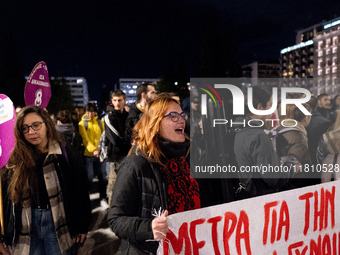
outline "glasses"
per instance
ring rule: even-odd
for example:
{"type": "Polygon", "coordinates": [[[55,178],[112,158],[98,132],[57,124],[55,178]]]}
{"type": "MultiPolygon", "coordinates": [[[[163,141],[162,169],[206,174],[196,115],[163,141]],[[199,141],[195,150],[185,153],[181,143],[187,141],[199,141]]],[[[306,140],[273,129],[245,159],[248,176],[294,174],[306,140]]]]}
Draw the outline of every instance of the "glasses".
{"type": "Polygon", "coordinates": [[[42,125],[42,123],[45,123],[43,122],[33,122],[32,125],[23,125],[21,130],[23,131],[21,132],[25,134],[28,133],[30,128],[31,128],[35,131],[39,131],[41,129],[42,125]]]}
{"type": "Polygon", "coordinates": [[[179,121],[180,117],[182,117],[186,122],[188,119],[188,115],[184,112],[180,113],[176,112],[171,112],[166,114],[165,113],[164,117],[170,117],[173,122],[175,122],[179,121]]]}

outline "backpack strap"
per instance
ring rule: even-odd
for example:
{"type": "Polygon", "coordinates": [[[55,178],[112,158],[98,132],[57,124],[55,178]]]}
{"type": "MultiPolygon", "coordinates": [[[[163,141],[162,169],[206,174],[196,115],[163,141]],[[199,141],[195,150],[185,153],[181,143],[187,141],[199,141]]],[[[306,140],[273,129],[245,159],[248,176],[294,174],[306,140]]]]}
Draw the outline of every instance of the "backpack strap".
{"type": "MultiPolygon", "coordinates": [[[[103,132],[103,128],[101,120],[98,118],[97,117],[97,121],[99,128],[100,126],[101,132],[103,132]]],[[[86,132],[88,128],[88,121],[86,120],[84,120],[84,125],[86,132]]]]}
{"type": "Polygon", "coordinates": [[[97,117],[97,122],[99,127],[100,127],[102,133],[103,131],[103,129],[105,128],[103,128],[101,120],[98,118],[97,117]]]}
{"type": "Polygon", "coordinates": [[[86,120],[84,120],[84,125],[86,132],[88,128],[88,121],[86,120]]]}
{"type": "Polygon", "coordinates": [[[104,119],[105,123],[115,135],[122,139],[123,139],[120,135],[118,131],[113,127],[108,118],[108,115],[105,115],[104,119]]]}

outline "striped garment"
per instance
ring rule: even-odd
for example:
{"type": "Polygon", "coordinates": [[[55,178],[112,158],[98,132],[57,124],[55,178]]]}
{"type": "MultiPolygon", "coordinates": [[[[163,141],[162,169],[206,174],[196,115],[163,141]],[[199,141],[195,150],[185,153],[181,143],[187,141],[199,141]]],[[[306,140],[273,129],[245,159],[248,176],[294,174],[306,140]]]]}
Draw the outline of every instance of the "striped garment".
{"type": "MultiPolygon", "coordinates": [[[[73,240],[71,236],[67,224],[63,200],[63,196],[58,177],[55,167],[55,163],[58,164],[56,155],[61,155],[62,153],[59,143],[55,141],[56,142],[50,142],[48,151],[48,155],[47,155],[43,165],[43,170],[45,182],[50,204],[53,217],[54,224],[59,245],[62,254],[63,253],[70,249],[74,243],[74,238],[73,240]]],[[[22,255],[29,254],[30,246],[30,235],[29,237],[31,222],[31,212],[30,201],[26,200],[23,204],[22,215],[22,229],[19,238],[18,243],[13,247],[12,254],[18,254],[22,255]]]]}

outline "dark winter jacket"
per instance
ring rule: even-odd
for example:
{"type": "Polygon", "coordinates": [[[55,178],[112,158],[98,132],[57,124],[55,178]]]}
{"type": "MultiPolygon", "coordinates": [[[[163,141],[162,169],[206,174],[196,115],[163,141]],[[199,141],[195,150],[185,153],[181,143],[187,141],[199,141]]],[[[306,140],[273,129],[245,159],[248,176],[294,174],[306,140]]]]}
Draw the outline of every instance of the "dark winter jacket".
{"type": "Polygon", "coordinates": [[[72,146],[78,151],[82,153],[83,153],[82,142],[82,138],[78,131],[79,130],[76,130],[73,124],[74,123],[68,123],[64,124],[60,124],[55,126],[56,128],[56,130],[62,139],[65,143],[72,146]]]}
{"type": "Polygon", "coordinates": [[[111,111],[113,112],[108,113],[108,118],[110,123],[118,132],[120,136],[119,138],[105,123],[105,134],[108,141],[108,159],[107,161],[111,162],[115,162],[120,160],[126,156],[130,148],[130,144],[126,142],[124,138],[125,126],[126,120],[128,116],[128,111],[127,113],[124,108],[123,112],[115,110],[111,111]]]}
{"type": "MultiPolygon", "coordinates": [[[[298,124],[295,128],[297,130],[291,130],[283,133],[279,135],[277,141],[277,145],[278,153],[280,157],[289,155],[293,155],[302,165],[311,163],[308,147],[307,132],[301,123],[298,122],[298,124]]],[[[285,127],[281,126],[276,130],[279,132],[285,129],[285,127]]],[[[290,121],[286,120],[286,125],[290,126],[290,121]]]]}
{"type": "Polygon", "coordinates": [[[133,133],[133,129],[136,124],[139,120],[143,112],[140,108],[137,107],[137,102],[136,102],[132,104],[131,103],[130,108],[126,122],[126,125],[125,138],[127,142],[131,143],[133,133]]]}
{"type": "Polygon", "coordinates": [[[306,127],[308,140],[308,146],[312,163],[317,165],[316,155],[317,149],[321,136],[329,129],[332,124],[333,123],[326,118],[322,116],[320,112],[314,112],[311,118],[310,124],[306,127]]]}
{"type": "Polygon", "coordinates": [[[153,209],[159,210],[160,208],[163,210],[168,209],[165,184],[163,180],[159,169],[159,165],[154,163],[150,163],[146,158],[141,155],[136,155],[134,149],[131,154],[123,162],[119,170],[117,180],[113,192],[111,207],[108,211],[108,224],[116,235],[122,239],[122,254],[155,254],[159,243],[154,241],[146,242],[146,240],[153,240],[153,235],[151,225],[153,217],[152,212],[153,209]]]}
{"type": "MultiPolygon", "coordinates": [[[[280,160],[268,135],[264,132],[264,128],[258,127],[249,127],[237,132],[235,137],[234,150],[236,161],[240,170],[257,166],[260,172],[239,172],[239,178],[248,184],[248,181],[251,180],[247,192],[249,197],[263,195],[276,192],[281,188],[289,183],[293,174],[289,172],[286,173],[282,171],[274,172],[267,171],[262,174],[261,171],[261,167],[271,167],[280,166],[280,160]]],[[[239,123],[242,119],[237,119],[239,123]]],[[[254,120],[251,124],[254,125],[254,120]]]]}
{"type": "MultiPolygon", "coordinates": [[[[49,155],[43,164],[54,162],[54,166],[56,170],[62,191],[64,202],[65,212],[69,231],[72,237],[79,233],[87,233],[91,220],[91,206],[87,186],[86,175],[81,155],[71,147],[68,146],[62,150],[62,154],[57,155],[53,154],[49,155]]],[[[7,190],[10,180],[9,171],[6,171],[2,177],[2,192],[4,211],[4,222],[5,234],[4,238],[7,245],[12,245],[18,241],[19,234],[21,230],[21,215],[22,205],[12,203],[7,195],[7,190]]]]}

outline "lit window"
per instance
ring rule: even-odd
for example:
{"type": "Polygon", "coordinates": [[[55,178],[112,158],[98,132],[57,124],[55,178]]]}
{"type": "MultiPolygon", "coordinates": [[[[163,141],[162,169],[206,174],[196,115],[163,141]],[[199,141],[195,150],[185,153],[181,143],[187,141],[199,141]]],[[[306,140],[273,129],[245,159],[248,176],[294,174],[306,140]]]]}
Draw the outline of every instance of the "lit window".
{"type": "Polygon", "coordinates": [[[320,59],[319,58],[318,65],[319,68],[322,67],[322,60],[320,59]]]}
{"type": "Polygon", "coordinates": [[[325,73],[325,74],[329,74],[330,72],[330,68],[326,68],[325,73]]]}
{"type": "Polygon", "coordinates": [[[323,72],[323,70],[321,69],[318,70],[318,75],[321,76],[323,72]]]}
{"type": "Polygon", "coordinates": [[[333,47],[332,52],[333,53],[337,53],[337,47],[333,47]]]}
{"type": "Polygon", "coordinates": [[[334,66],[332,69],[332,73],[336,73],[337,71],[337,66],[334,66]]]}
{"type": "Polygon", "coordinates": [[[318,49],[321,49],[323,46],[323,41],[319,41],[318,44],[318,49]]]}
{"type": "Polygon", "coordinates": [[[331,38],[327,38],[326,41],[326,46],[329,47],[331,43],[331,38]]]}
{"type": "Polygon", "coordinates": [[[323,51],[321,49],[318,53],[318,57],[322,57],[323,55],[323,51]]]}
{"type": "Polygon", "coordinates": [[[329,55],[331,50],[329,48],[327,49],[326,50],[326,55],[329,55]]]}
{"type": "Polygon", "coordinates": [[[336,46],[338,45],[338,37],[336,36],[334,37],[333,38],[333,45],[336,46]]]}
{"type": "Polygon", "coordinates": [[[335,65],[337,64],[337,57],[333,57],[333,59],[332,64],[335,65]]]}

